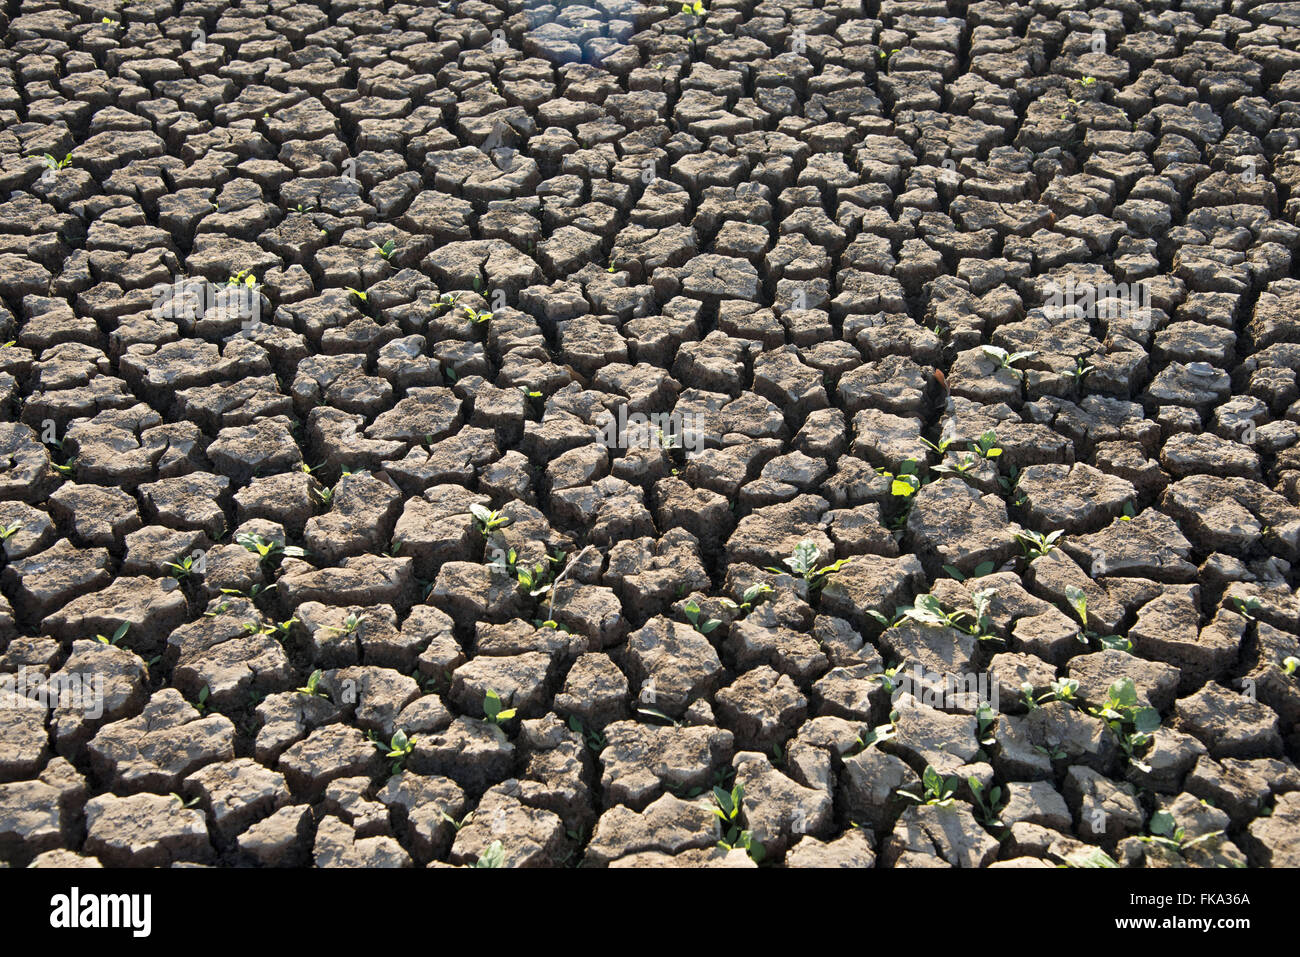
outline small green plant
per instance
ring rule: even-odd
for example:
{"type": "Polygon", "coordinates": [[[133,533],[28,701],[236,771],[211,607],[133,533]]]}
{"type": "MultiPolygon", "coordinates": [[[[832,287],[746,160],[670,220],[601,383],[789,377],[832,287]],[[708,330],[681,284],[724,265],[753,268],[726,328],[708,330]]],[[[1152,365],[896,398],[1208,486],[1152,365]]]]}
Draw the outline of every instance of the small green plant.
{"type": "MultiPolygon", "coordinates": [[[[531,567],[521,566],[515,568],[516,579],[520,588],[526,591],[530,597],[538,597],[548,594],[553,589],[552,570],[549,562],[541,561],[531,567]]],[[[510,549],[511,555],[510,561],[513,566],[514,559],[514,549],[510,549]]]]}
{"type": "Polygon", "coordinates": [[[296,693],[311,697],[325,697],[323,691],[319,690],[319,683],[322,677],[323,673],[320,669],[315,669],[309,676],[306,685],[296,689],[296,693]]]}
{"type": "Polygon", "coordinates": [[[198,693],[196,702],[194,706],[200,714],[204,714],[207,710],[207,702],[210,696],[211,691],[209,685],[205,684],[198,693]]]}
{"type": "Polygon", "coordinates": [[[999,369],[1008,369],[1018,373],[1023,377],[1024,373],[1020,370],[1015,368],[1014,364],[1019,361],[1029,359],[1037,355],[1037,351],[1020,351],[1012,352],[997,346],[985,345],[980,347],[986,356],[994,361],[999,369]]]}
{"type": "Polygon", "coordinates": [[[502,511],[496,510],[490,510],[480,504],[470,504],[470,511],[478,525],[480,533],[486,538],[496,529],[508,525],[512,519],[502,511]]]}
{"type": "Polygon", "coordinates": [[[1300,668],[1300,658],[1293,656],[1286,656],[1279,666],[1286,675],[1291,676],[1296,674],[1298,668],[1300,668]]]}
{"type": "Polygon", "coordinates": [[[9,526],[0,526],[0,542],[6,541],[24,527],[22,521],[9,526]]]}
{"type": "Polygon", "coordinates": [[[235,287],[242,286],[248,288],[252,288],[256,286],[258,281],[256,276],[252,275],[250,270],[245,269],[228,276],[226,283],[227,287],[235,287]]]}
{"type": "Polygon", "coordinates": [[[1132,679],[1125,677],[1117,680],[1109,686],[1107,699],[1102,706],[1090,709],[1092,714],[1104,720],[1116,737],[1121,750],[1133,765],[1143,771],[1150,772],[1150,767],[1138,759],[1137,753],[1149,743],[1153,734],[1161,725],[1159,713],[1152,707],[1139,705],[1136,687],[1132,679]]]}
{"type": "Polygon", "coordinates": [[[396,774],[401,772],[407,759],[413,750],[415,739],[414,735],[409,737],[402,729],[397,729],[387,744],[372,735],[372,742],[376,748],[385,753],[385,757],[392,759],[391,772],[396,774]]]}
{"type": "Polygon", "coordinates": [[[710,618],[701,621],[702,613],[697,601],[692,600],[683,605],[683,612],[694,629],[703,635],[707,635],[718,628],[722,623],[720,619],[710,618]]]}
{"type": "Polygon", "coordinates": [[[1087,363],[1086,357],[1078,357],[1075,361],[1075,368],[1069,373],[1075,381],[1076,386],[1080,385],[1085,377],[1089,374],[1095,371],[1095,367],[1087,363]]]}
{"type": "MultiPolygon", "coordinates": [[[[839,570],[852,560],[850,558],[840,559],[826,566],[817,566],[820,555],[820,550],[815,543],[809,540],[803,540],[796,545],[790,557],[782,560],[789,570],[806,581],[811,589],[818,589],[824,584],[826,576],[839,570]]],[[[786,574],[781,568],[769,567],[765,570],[778,574],[786,574]]]]}
{"type": "Polygon", "coordinates": [[[1050,684],[1050,690],[1039,697],[1038,703],[1054,700],[1061,701],[1072,704],[1076,702],[1076,697],[1079,686],[1079,682],[1075,679],[1053,679],[1050,684]]]}
{"type": "Polygon", "coordinates": [[[900,464],[898,473],[892,473],[885,470],[878,470],[880,474],[892,479],[890,492],[892,496],[910,499],[922,486],[922,481],[918,473],[918,462],[913,459],[909,459],[900,464]]]}
{"type": "Polygon", "coordinates": [[[514,717],[517,709],[512,708],[508,709],[502,709],[502,701],[496,690],[488,689],[485,695],[483,707],[486,721],[500,728],[507,721],[514,717]]]}
{"type": "Polygon", "coordinates": [[[1077,586],[1071,585],[1066,587],[1065,594],[1068,602],[1080,621],[1079,641],[1085,645],[1094,642],[1102,648],[1131,652],[1133,644],[1129,639],[1115,635],[1101,635],[1088,629],[1087,606],[1086,593],[1077,586]]]}
{"type": "Polygon", "coordinates": [[[1096,84],[1097,80],[1093,75],[1083,76],[1080,82],[1083,86],[1087,87],[1096,84]]]}
{"type": "Polygon", "coordinates": [[[977,727],[977,740],[982,747],[991,747],[996,741],[994,729],[997,719],[997,714],[988,701],[981,701],[976,709],[977,727]]]}
{"type": "Polygon", "coordinates": [[[1221,830],[1206,833],[1193,838],[1187,838],[1185,828],[1178,825],[1171,812],[1164,810],[1158,810],[1152,814],[1148,826],[1150,834],[1139,838],[1144,842],[1167,847],[1181,854],[1193,847],[1222,836],[1225,832],[1221,830]]]}
{"type": "Polygon", "coordinates": [[[987,431],[980,436],[977,442],[968,445],[970,452],[984,459],[991,459],[1001,456],[1003,450],[997,446],[997,434],[993,431],[987,431]]]}
{"type": "Polygon", "coordinates": [[[235,542],[251,552],[257,554],[261,562],[269,564],[277,558],[301,558],[306,556],[306,550],[297,546],[289,546],[274,540],[269,540],[258,534],[244,532],[236,535],[235,542]]]}
{"type": "Polygon", "coordinates": [[[497,869],[505,867],[506,860],[503,846],[501,840],[495,840],[476,861],[474,868],[492,868],[497,869]]]}
{"type": "Polygon", "coordinates": [[[114,632],[111,638],[101,634],[97,634],[94,639],[103,644],[114,646],[118,645],[126,635],[129,629],[129,623],[123,622],[114,632]]]}
{"type": "Polygon", "coordinates": [[[881,673],[868,676],[868,680],[879,681],[883,689],[888,693],[892,695],[900,686],[901,682],[899,674],[900,667],[896,666],[887,668],[881,673]]]}
{"type": "Polygon", "coordinates": [[[363,302],[368,302],[368,293],[350,286],[348,287],[344,287],[348,293],[356,297],[363,302]]]}
{"type": "Polygon", "coordinates": [[[969,578],[977,578],[986,576],[993,573],[996,568],[996,563],[992,560],[979,563],[974,567],[968,576],[955,566],[949,564],[941,566],[943,570],[952,578],[959,582],[963,582],[969,578]]]}
{"type": "Polygon", "coordinates": [[[716,786],[712,789],[712,794],[717,805],[712,811],[721,821],[722,836],[717,843],[718,847],[728,851],[738,847],[743,848],[756,863],[761,861],[765,855],[765,850],[760,842],[756,841],[748,830],[742,829],[741,815],[744,790],[740,783],[736,783],[729,791],[720,785],[716,786]]]}
{"type": "Polygon", "coordinates": [[[898,794],[921,805],[947,807],[955,802],[955,794],[960,782],[956,776],[944,778],[933,766],[927,765],[922,776],[923,791],[919,794],[900,788],[898,794]]]}
{"type": "Polygon", "coordinates": [[[476,325],[482,325],[488,323],[492,318],[492,312],[488,311],[479,311],[469,306],[462,307],[468,321],[476,325]]]}
{"type": "Polygon", "coordinates": [[[971,596],[972,610],[960,609],[950,612],[946,611],[939,599],[932,594],[925,594],[917,597],[912,606],[898,609],[901,615],[924,625],[940,627],[951,627],[965,632],[982,640],[999,640],[992,632],[992,624],[988,614],[992,599],[996,596],[996,588],[977,589],[971,596]]]}
{"type": "Polygon", "coordinates": [[[48,169],[56,172],[66,168],[72,164],[72,155],[69,151],[62,160],[49,153],[44,153],[42,157],[48,169]]]}
{"type": "Polygon", "coordinates": [[[569,716],[568,723],[570,729],[581,736],[585,745],[597,755],[603,750],[606,744],[606,739],[604,735],[591,729],[586,729],[580,720],[575,716],[569,716]]]}
{"type": "Polygon", "coordinates": [[[391,258],[397,247],[396,241],[392,239],[388,239],[381,245],[372,241],[371,245],[374,247],[376,254],[387,260],[391,258]]]}
{"type": "Polygon", "coordinates": [[[176,800],[182,807],[188,809],[196,806],[201,799],[201,796],[196,796],[188,801],[187,801],[179,794],[175,792],[170,792],[170,796],[176,800]]]}
{"type": "Polygon", "coordinates": [[[941,474],[953,474],[961,477],[972,471],[979,465],[980,459],[972,454],[964,454],[951,463],[942,462],[931,467],[931,471],[941,474]]]}
{"type": "Polygon", "coordinates": [[[341,634],[355,634],[361,623],[365,620],[365,616],[350,612],[345,618],[340,626],[324,626],[323,630],[329,631],[341,634]]]}
{"type": "Polygon", "coordinates": [[[1250,621],[1256,621],[1257,617],[1254,613],[1258,611],[1261,607],[1261,600],[1256,596],[1250,596],[1244,599],[1239,596],[1232,596],[1233,605],[1238,614],[1250,621]]]}
{"type": "Polygon", "coordinates": [[[456,832],[459,832],[463,827],[472,822],[474,815],[473,811],[466,813],[463,818],[458,821],[444,810],[440,811],[441,819],[449,823],[456,832]]]}
{"type": "Polygon", "coordinates": [[[1000,807],[1003,792],[999,786],[992,786],[986,793],[983,784],[973,775],[968,777],[967,782],[975,808],[975,816],[978,822],[987,829],[1000,828],[1005,826],[1000,818],[1000,807]]]}
{"type": "Polygon", "coordinates": [[[201,560],[196,561],[193,556],[186,556],[179,562],[172,562],[164,563],[164,567],[173,569],[171,576],[178,581],[183,581],[200,574],[201,560]]]}
{"type": "Polygon", "coordinates": [[[688,15],[701,16],[707,11],[701,0],[693,0],[693,2],[681,4],[681,12],[688,15]]]}
{"type": "Polygon", "coordinates": [[[1058,530],[1045,534],[1030,530],[1024,530],[1014,534],[1015,539],[1020,543],[1026,559],[1030,561],[1046,555],[1057,547],[1057,542],[1063,534],[1063,530],[1058,530]]]}

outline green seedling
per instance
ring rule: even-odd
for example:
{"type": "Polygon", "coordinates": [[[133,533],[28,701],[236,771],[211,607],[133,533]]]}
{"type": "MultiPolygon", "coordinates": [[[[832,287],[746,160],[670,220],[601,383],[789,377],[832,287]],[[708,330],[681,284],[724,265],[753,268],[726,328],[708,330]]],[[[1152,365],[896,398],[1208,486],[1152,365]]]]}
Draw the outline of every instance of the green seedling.
{"type": "Polygon", "coordinates": [[[366,617],[355,613],[349,613],[344,620],[341,626],[324,626],[323,630],[330,631],[341,634],[354,634],[357,630],[359,626],[366,617]]]}
{"type": "Polygon", "coordinates": [[[67,153],[63,159],[58,159],[50,153],[44,153],[42,157],[48,169],[56,172],[66,168],[72,164],[72,153],[67,153]]]}
{"type": "Polygon", "coordinates": [[[964,454],[952,463],[942,462],[931,467],[931,471],[941,474],[954,474],[960,477],[972,471],[979,465],[980,459],[972,454],[964,454]]]}
{"type": "Polygon", "coordinates": [[[1233,606],[1237,612],[1249,621],[1256,621],[1257,617],[1254,613],[1258,611],[1262,606],[1260,599],[1254,595],[1244,599],[1239,596],[1233,595],[1232,600],[1233,606]]]}
{"type": "Polygon", "coordinates": [[[681,8],[681,13],[689,15],[702,16],[706,11],[704,4],[699,0],[695,0],[691,3],[682,3],[681,8]]]}
{"type": "Polygon", "coordinates": [[[364,291],[351,287],[344,287],[348,293],[356,297],[363,302],[368,302],[368,294],[364,291]]]}
{"type": "MultiPolygon", "coordinates": [[[[824,585],[826,576],[839,570],[851,560],[850,558],[840,559],[826,566],[817,566],[820,555],[820,550],[815,543],[805,539],[796,545],[790,557],[783,560],[789,570],[806,581],[811,589],[818,589],[824,585]]],[[[784,570],[774,567],[769,567],[765,570],[778,574],[786,574],[784,570]]]]}
{"type": "Polygon", "coordinates": [[[722,623],[721,619],[709,618],[701,621],[702,613],[697,601],[691,600],[683,606],[683,612],[694,629],[705,636],[718,628],[722,623]]]}
{"type": "Polygon", "coordinates": [[[170,792],[170,796],[176,800],[181,806],[181,807],[186,809],[194,807],[199,803],[201,796],[196,796],[188,801],[187,801],[179,794],[175,792],[170,792]]]}
{"type": "Polygon", "coordinates": [[[297,693],[311,697],[325,697],[324,693],[318,688],[323,672],[319,669],[315,669],[309,676],[306,685],[295,689],[297,693]]]}
{"type": "Polygon", "coordinates": [[[1032,684],[1028,682],[1022,682],[1019,688],[1020,692],[1020,700],[1025,706],[1028,711],[1034,711],[1037,707],[1037,702],[1033,695],[1034,689],[1032,684]]]}
{"type": "Polygon", "coordinates": [[[1161,725],[1159,713],[1152,707],[1139,705],[1136,688],[1132,679],[1125,677],[1109,685],[1107,701],[1101,707],[1089,709],[1092,714],[1103,719],[1116,737],[1122,751],[1133,765],[1144,772],[1150,772],[1150,767],[1138,759],[1137,753],[1149,743],[1153,734],[1161,725]]]}
{"type": "Polygon", "coordinates": [[[1000,807],[1002,796],[1002,789],[998,786],[991,787],[986,793],[984,787],[976,776],[968,776],[967,782],[975,807],[975,816],[978,822],[986,828],[1001,828],[1005,826],[1000,819],[1000,807]]]}
{"type": "Polygon", "coordinates": [[[976,709],[977,727],[977,740],[982,747],[991,747],[995,742],[994,726],[997,720],[997,714],[988,701],[981,701],[976,709]]]}
{"type": "Polygon", "coordinates": [[[228,287],[233,287],[242,286],[248,288],[252,288],[256,286],[258,281],[256,277],[251,274],[250,270],[244,269],[228,277],[226,283],[228,287]]]}
{"type": "Polygon", "coordinates": [[[901,683],[899,672],[899,667],[895,666],[886,669],[881,673],[868,676],[868,680],[879,681],[883,689],[891,695],[897,690],[901,683]]]}
{"type": "Polygon", "coordinates": [[[968,445],[970,452],[984,459],[992,459],[1000,456],[1003,450],[997,446],[997,434],[993,431],[989,431],[982,434],[977,442],[968,445]]]}
{"type": "Polygon", "coordinates": [[[1112,649],[1127,652],[1132,652],[1132,643],[1129,639],[1115,635],[1101,635],[1088,629],[1087,606],[1086,593],[1077,586],[1071,585],[1066,587],[1065,592],[1068,603],[1079,619],[1081,625],[1079,641],[1085,645],[1094,642],[1104,649],[1112,649]]]}
{"type": "Polygon", "coordinates": [[[197,562],[193,556],[185,556],[179,563],[175,562],[164,563],[164,567],[172,568],[174,570],[171,576],[179,581],[183,581],[200,574],[199,570],[201,559],[197,562]]]}
{"type": "Polygon", "coordinates": [[[321,503],[327,506],[330,505],[335,494],[335,488],[330,487],[312,488],[313,492],[321,503]]]}
{"type": "Polygon", "coordinates": [[[947,807],[955,802],[955,794],[960,782],[956,776],[945,778],[932,766],[927,765],[922,777],[923,792],[917,794],[904,789],[898,789],[898,794],[921,805],[947,807]]]}
{"type": "Polygon", "coordinates": [[[1083,379],[1089,374],[1095,370],[1095,367],[1087,363],[1085,358],[1076,358],[1075,368],[1069,373],[1075,381],[1076,385],[1081,384],[1083,379]]]}
{"type": "Polygon", "coordinates": [[[201,715],[207,711],[207,702],[210,696],[210,686],[205,684],[198,693],[196,702],[194,706],[201,715]]]}
{"type": "Polygon", "coordinates": [[[1126,502],[1124,506],[1122,514],[1118,517],[1121,521],[1130,521],[1137,516],[1132,502],[1126,502]]]}
{"type": "Polygon", "coordinates": [[[0,526],[0,542],[6,541],[18,532],[22,528],[24,527],[22,521],[9,526],[0,526]]]}
{"type": "Polygon", "coordinates": [[[434,311],[439,311],[450,309],[454,307],[457,301],[457,297],[451,293],[444,293],[434,302],[433,307],[434,311]]]}
{"type": "Polygon", "coordinates": [[[97,634],[94,639],[103,644],[114,646],[118,645],[126,635],[129,629],[129,623],[123,622],[116,630],[110,638],[102,634],[97,634]]]}
{"type": "Polygon", "coordinates": [[[926,446],[936,452],[941,456],[945,455],[948,449],[952,445],[952,440],[948,439],[942,440],[937,444],[921,436],[920,441],[926,446]]]}
{"type": "Polygon", "coordinates": [[[956,628],[982,640],[999,640],[992,632],[992,624],[988,614],[992,599],[996,596],[996,588],[977,589],[971,596],[972,610],[960,609],[950,612],[946,611],[939,599],[932,594],[918,595],[912,606],[898,609],[901,615],[928,626],[956,628]]]}
{"type": "Polygon", "coordinates": [[[741,846],[756,863],[762,860],[765,854],[762,844],[753,839],[752,834],[747,830],[742,829],[741,815],[744,791],[742,784],[737,783],[729,790],[719,785],[712,788],[712,794],[717,805],[712,811],[721,821],[722,836],[717,843],[718,847],[728,851],[741,846]]]}
{"type": "Polygon", "coordinates": [[[1096,77],[1088,75],[1083,77],[1080,82],[1085,87],[1094,85],[1097,81],[1096,77]]]}
{"type": "Polygon", "coordinates": [[[974,567],[968,576],[955,566],[951,565],[943,565],[942,568],[949,576],[959,582],[963,582],[969,578],[977,578],[986,576],[993,573],[996,567],[996,563],[990,560],[980,563],[974,567]]]}
{"type": "Polygon", "coordinates": [[[301,558],[306,556],[306,550],[297,546],[289,546],[273,540],[269,540],[260,535],[245,532],[238,534],[235,538],[235,542],[248,550],[257,554],[263,563],[273,562],[277,557],[286,558],[301,558]]]}
{"type": "Polygon", "coordinates": [[[492,312],[488,311],[479,311],[469,306],[464,306],[463,311],[470,322],[477,325],[487,324],[492,318],[492,312]]]}
{"type": "Polygon", "coordinates": [[[481,534],[486,538],[496,529],[508,525],[512,519],[502,511],[496,510],[490,510],[480,504],[470,504],[470,511],[477,523],[481,534]]]}
{"type": "Polygon", "coordinates": [[[371,245],[374,247],[376,254],[387,260],[393,255],[397,248],[396,240],[388,239],[381,245],[372,241],[371,245]]]}
{"type": "Polygon", "coordinates": [[[586,747],[598,754],[603,750],[606,744],[606,739],[604,735],[593,730],[586,729],[580,720],[575,716],[569,716],[568,723],[570,729],[581,736],[586,747]]]}
{"type": "Polygon", "coordinates": [[[1015,533],[1014,537],[1021,545],[1026,559],[1030,561],[1046,555],[1057,547],[1056,543],[1064,533],[1062,529],[1045,534],[1030,530],[1026,530],[1015,533]]]}
{"type": "Polygon", "coordinates": [[[1050,684],[1050,691],[1044,694],[1038,699],[1039,703],[1055,700],[1075,704],[1079,683],[1076,679],[1064,678],[1066,679],[1054,679],[1050,684]]]}
{"type": "Polygon", "coordinates": [[[1042,746],[1044,745],[1034,745],[1034,750],[1038,751],[1052,760],[1065,760],[1068,756],[1067,752],[1063,749],[1056,745],[1042,746]]]}
{"type": "Polygon", "coordinates": [[[515,570],[517,582],[520,588],[526,590],[530,597],[539,597],[547,594],[552,591],[554,583],[551,579],[551,568],[548,562],[539,562],[531,568],[524,566],[519,567],[515,570]]]}
{"type": "Polygon", "coordinates": [[[450,824],[457,833],[466,825],[472,822],[474,818],[474,811],[467,812],[459,821],[450,815],[443,809],[440,813],[442,819],[450,824]]]}
{"type": "Polygon", "coordinates": [[[1291,676],[1295,674],[1300,666],[1300,658],[1293,656],[1287,656],[1279,666],[1287,676],[1291,676]]]}
{"type": "Polygon", "coordinates": [[[1223,836],[1225,831],[1219,830],[1200,835],[1194,838],[1187,838],[1185,828],[1178,825],[1173,815],[1167,810],[1159,810],[1152,814],[1149,823],[1149,836],[1139,837],[1142,841],[1167,847],[1181,854],[1193,847],[1223,836]]]}
{"type": "Polygon", "coordinates": [[[483,707],[485,715],[485,720],[489,723],[499,727],[516,715],[516,708],[502,709],[502,701],[498,693],[489,688],[485,695],[483,707]]]}
{"type": "Polygon", "coordinates": [[[393,774],[400,773],[403,769],[405,762],[413,750],[415,740],[415,736],[408,737],[402,729],[397,729],[387,744],[373,736],[375,732],[371,732],[373,745],[380,751],[385,752],[385,756],[393,761],[391,768],[393,774]]]}
{"type": "Polygon", "coordinates": [[[504,868],[506,860],[503,845],[498,839],[492,843],[476,861],[474,868],[504,868]]]}
{"type": "Polygon", "coordinates": [[[918,462],[913,459],[908,459],[901,464],[897,474],[882,469],[877,471],[881,474],[892,479],[891,486],[891,495],[907,499],[912,497],[922,486],[922,482],[918,474],[918,462]]]}
{"type": "Polygon", "coordinates": [[[1037,355],[1037,351],[1020,351],[1012,352],[997,346],[985,345],[980,348],[986,356],[994,361],[999,369],[1008,369],[1018,373],[1023,377],[1024,372],[1015,368],[1014,364],[1019,361],[1029,359],[1037,355]]]}
{"type": "Polygon", "coordinates": [[[262,633],[270,635],[282,644],[289,636],[293,625],[299,622],[298,617],[291,617],[290,619],[277,622],[268,622],[262,629],[262,633]]]}

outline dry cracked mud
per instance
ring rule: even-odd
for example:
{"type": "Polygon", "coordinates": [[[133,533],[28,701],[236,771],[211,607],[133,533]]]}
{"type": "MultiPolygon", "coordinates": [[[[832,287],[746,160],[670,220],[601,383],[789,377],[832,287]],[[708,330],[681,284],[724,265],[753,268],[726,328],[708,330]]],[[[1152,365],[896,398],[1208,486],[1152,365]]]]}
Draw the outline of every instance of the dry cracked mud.
{"type": "Polygon", "coordinates": [[[0,861],[29,866],[787,866],[791,867],[1276,866],[1300,864],[1300,383],[1300,13],[1294,4],[1237,0],[703,0],[699,3],[325,0],[7,0],[0,26],[0,861]]]}

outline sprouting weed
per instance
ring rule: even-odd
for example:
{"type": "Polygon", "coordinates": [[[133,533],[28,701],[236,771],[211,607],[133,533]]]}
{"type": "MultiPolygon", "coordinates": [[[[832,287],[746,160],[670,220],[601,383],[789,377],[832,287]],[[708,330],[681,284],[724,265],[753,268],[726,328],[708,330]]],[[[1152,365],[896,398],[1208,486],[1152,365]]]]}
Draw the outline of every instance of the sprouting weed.
{"type": "MultiPolygon", "coordinates": [[[[796,545],[790,556],[783,561],[790,571],[805,580],[811,589],[819,589],[824,585],[827,576],[838,571],[851,561],[851,558],[839,559],[829,565],[821,566],[817,565],[821,553],[817,545],[809,540],[803,540],[796,545]]],[[[768,567],[766,570],[779,575],[788,573],[777,567],[768,567]]]]}
{"type": "Polygon", "coordinates": [[[898,794],[919,804],[931,806],[948,806],[954,803],[956,791],[960,782],[956,776],[945,778],[932,766],[927,765],[922,777],[923,791],[919,794],[900,788],[898,794]]]}
{"type": "Polygon", "coordinates": [[[0,542],[6,541],[18,532],[22,528],[24,527],[22,521],[9,526],[0,526],[0,542]]]}
{"type": "Polygon", "coordinates": [[[103,644],[115,646],[119,644],[128,632],[130,626],[128,622],[123,622],[114,632],[111,638],[101,634],[95,635],[95,640],[103,644]]]}
{"type": "Polygon", "coordinates": [[[1037,351],[1021,351],[1011,352],[1001,347],[990,345],[985,345],[980,348],[986,356],[994,361],[999,369],[1008,369],[1019,373],[1023,376],[1023,371],[1014,368],[1014,363],[1031,358],[1037,355],[1037,351]]]}
{"type": "Polygon", "coordinates": [[[235,542],[248,550],[257,554],[262,562],[269,563],[277,557],[284,557],[301,558],[306,556],[306,550],[297,546],[289,546],[274,540],[269,540],[260,535],[245,532],[235,536],[235,542]]]}
{"type": "Polygon", "coordinates": [[[492,868],[496,869],[503,868],[506,862],[505,853],[501,841],[497,840],[492,843],[477,860],[474,866],[476,868],[492,868]]]}
{"type": "Polygon", "coordinates": [[[1161,724],[1159,713],[1152,707],[1139,705],[1136,688],[1132,679],[1126,677],[1113,682],[1108,689],[1108,697],[1103,706],[1089,709],[1094,716],[1102,718],[1115,735],[1121,750],[1133,765],[1144,772],[1149,772],[1151,768],[1137,758],[1136,753],[1144,747],[1161,724]]]}
{"type": "Polygon", "coordinates": [[[486,538],[496,529],[508,525],[512,519],[501,510],[490,510],[480,504],[470,504],[470,511],[477,523],[481,534],[486,538]]]}
{"type": "Polygon", "coordinates": [[[1014,537],[1021,545],[1026,559],[1030,561],[1046,555],[1057,547],[1056,543],[1063,534],[1063,529],[1044,534],[1029,529],[1015,533],[1014,537]]]}
{"type": "Polygon", "coordinates": [[[389,742],[385,743],[372,732],[370,732],[372,743],[377,749],[383,752],[385,757],[392,759],[391,772],[395,774],[400,773],[403,769],[405,762],[413,750],[415,741],[415,736],[409,736],[401,729],[396,729],[389,742]]]}
{"type": "Polygon", "coordinates": [[[323,674],[320,669],[316,669],[310,675],[305,686],[295,689],[297,693],[311,697],[324,697],[324,693],[319,690],[318,686],[323,674]]]}
{"type": "Polygon", "coordinates": [[[351,287],[344,287],[347,292],[356,297],[363,302],[368,301],[368,294],[364,291],[351,287]]]}
{"type": "Polygon", "coordinates": [[[765,850],[760,842],[756,841],[747,829],[742,829],[741,815],[743,804],[744,789],[742,784],[736,783],[729,791],[720,785],[713,788],[712,793],[717,806],[712,810],[721,822],[722,835],[716,845],[725,850],[731,850],[737,847],[742,847],[757,864],[765,857],[765,850]]]}
{"type": "Polygon", "coordinates": [[[1070,585],[1065,588],[1066,599],[1080,621],[1079,641],[1085,645],[1095,641],[1101,648],[1132,652],[1132,643],[1129,639],[1115,635],[1101,635],[1088,629],[1087,604],[1086,594],[1079,586],[1070,585]]]}
{"type": "Polygon", "coordinates": [[[502,701],[496,690],[488,689],[485,694],[483,707],[486,721],[500,728],[507,721],[515,717],[517,708],[502,709],[502,701]]]}
{"type": "Polygon", "coordinates": [[[463,311],[470,322],[477,325],[487,324],[492,318],[492,312],[488,311],[479,311],[469,306],[463,306],[463,311]]]}
{"type": "Polygon", "coordinates": [[[387,260],[393,255],[397,248],[396,240],[388,239],[381,245],[372,241],[371,245],[374,247],[376,254],[387,260]]]}
{"type": "Polygon", "coordinates": [[[968,445],[970,452],[984,459],[992,459],[1000,456],[1003,450],[997,446],[997,434],[993,431],[989,431],[982,434],[976,442],[968,445]]]}
{"type": "Polygon", "coordinates": [[[683,612],[694,629],[704,635],[708,635],[722,624],[721,619],[709,618],[701,621],[702,613],[697,601],[692,600],[683,605],[683,612]]]}

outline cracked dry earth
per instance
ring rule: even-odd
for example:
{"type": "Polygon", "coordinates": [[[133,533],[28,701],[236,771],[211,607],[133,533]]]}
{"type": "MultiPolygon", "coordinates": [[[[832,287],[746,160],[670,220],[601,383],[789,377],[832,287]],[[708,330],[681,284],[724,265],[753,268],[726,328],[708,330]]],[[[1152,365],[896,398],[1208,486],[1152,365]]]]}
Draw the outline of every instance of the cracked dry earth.
{"type": "Polygon", "coordinates": [[[712,0],[698,13],[626,0],[426,3],[8,0],[0,65],[0,428],[0,704],[0,856],[10,865],[754,866],[744,842],[782,866],[1037,866],[1098,863],[1100,850],[1123,866],[1275,866],[1300,864],[1300,685],[1286,661],[1300,655],[1300,384],[1300,13],[1294,4],[1233,0],[964,2],[712,0]],[[998,713],[977,715],[970,695],[890,694],[896,678],[919,667],[929,683],[984,676],[998,713]],[[1160,724],[1145,743],[1093,714],[1126,679],[1160,724]],[[233,279],[257,316],[159,291],[178,281],[233,279]],[[909,802],[927,767],[958,779],[950,802],[909,802]],[[712,787],[743,789],[737,835],[720,834],[712,787]],[[829,574],[777,574],[800,542],[813,542],[829,574]],[[952,625],[892,617],[929,593],[952,625]],[[1062,303],[1054,289],[1109,284],[1106,302],[1062,303]],[[1182,844],[1149,840],[1164,810],[1183,828],[1182,844]],[[102,691],[91,705],[39,693],[77,684],[102,691]],[[1036,557],[1015,535],[1061,531],[1054,548],[1036,557]],[[489,690],[515,715],[485,721],[489,690]],[[1139,288],[1150,308],[1107,308],[1139,288]],[[1000,456],[965,451],[991,431],[1000,456]],[[993,589],[983,622],[961,614],[993,589]],[[385,756],[399,731],[410,753],[385,756]]]}

